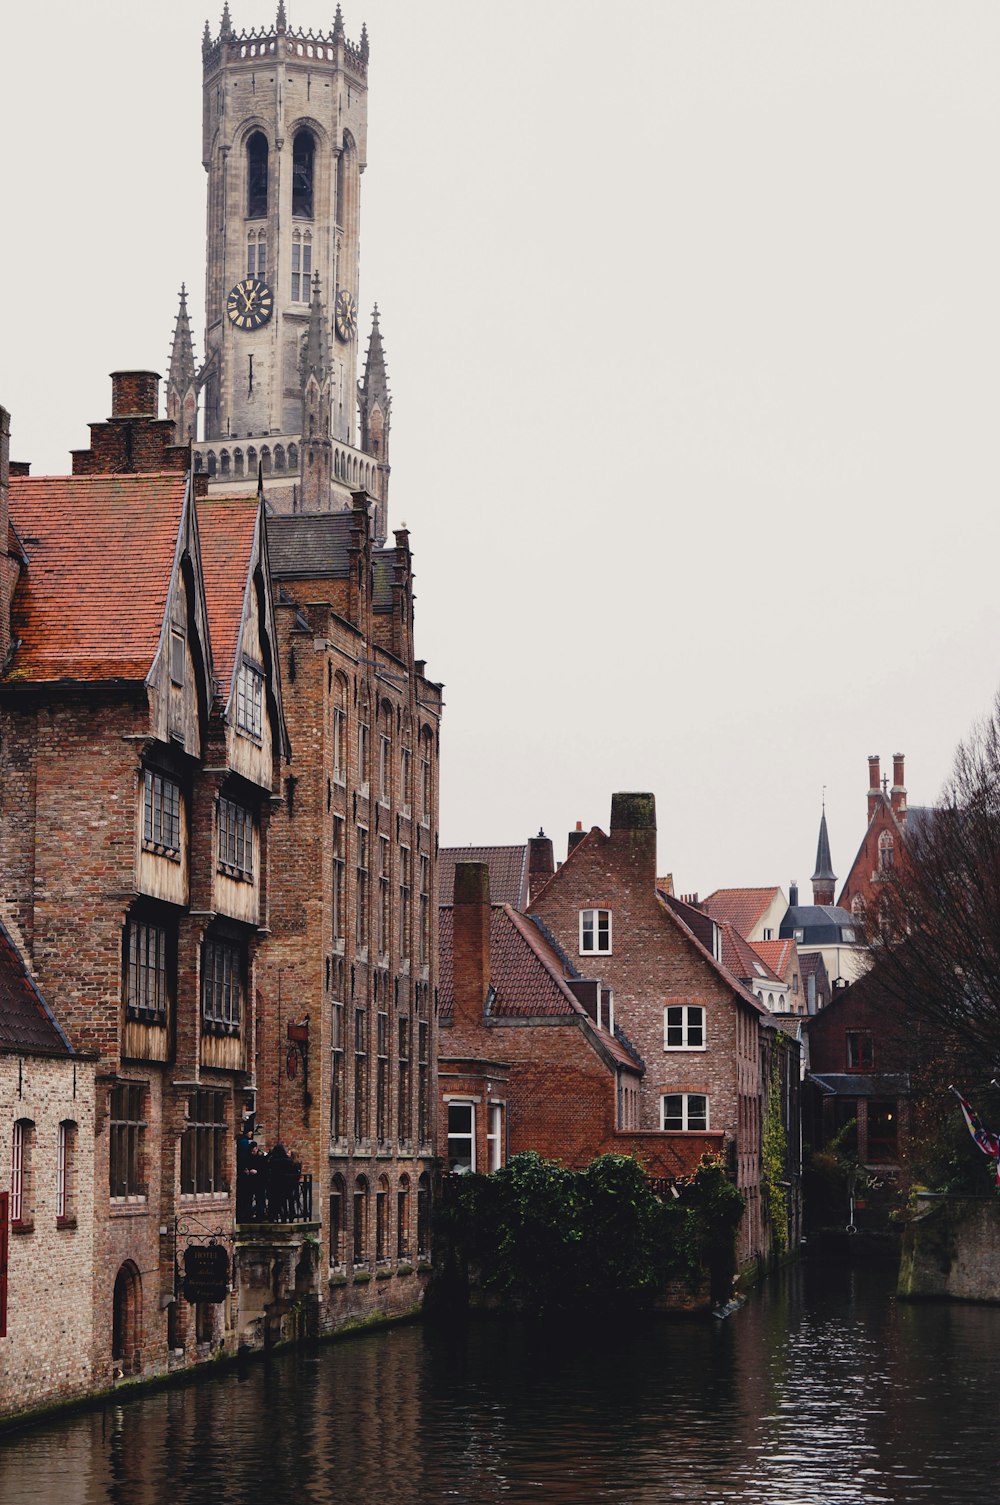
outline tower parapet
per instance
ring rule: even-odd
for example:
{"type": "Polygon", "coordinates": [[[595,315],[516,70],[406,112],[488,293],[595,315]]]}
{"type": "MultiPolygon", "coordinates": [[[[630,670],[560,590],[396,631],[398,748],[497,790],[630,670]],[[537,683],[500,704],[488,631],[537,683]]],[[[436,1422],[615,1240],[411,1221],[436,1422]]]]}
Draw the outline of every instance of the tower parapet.
{"type": "Polygon", "coordinates": [[[224,8],[219,34],[213,39],[207,20],[203,40],[203,65],[206,76],[214,72],[227,60],[235,57],[242,60],[295,59],[306,61],[336,63],[354,73],[360,83],[366,84],[370,49],[366,26],[363,26],[359,43],[354,43],[346,37],[339,5],[333,29],[328,33],[288,27],[284,3],[279,3],[275,26],[235,31],[232,27],[227,4],[224,8]]]}

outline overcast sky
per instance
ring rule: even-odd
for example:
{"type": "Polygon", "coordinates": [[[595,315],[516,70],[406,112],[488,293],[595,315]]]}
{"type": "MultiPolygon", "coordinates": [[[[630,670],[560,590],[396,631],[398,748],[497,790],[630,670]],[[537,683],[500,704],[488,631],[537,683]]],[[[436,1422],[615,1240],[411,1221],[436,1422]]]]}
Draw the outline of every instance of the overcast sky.
{"type": "MultiPolygon", "coordinates": [[[[569,0],[345,0],[347,36],[370,30],[368,167],[362,182],[362,310],[380,303],[393,395],[391,525],[409,524],[417,574],[418,651],[445,686],[440,839],[448,844],[520,841],[544,825],[561,857],[570,825],[607,825],[613,789],[656,791],[661,870],[683,891],[810,877],[824,785],[835,869],[844,877],[863,833],[868,753],[905,751],[911,804],[936,798],[957,740],[989,706],[998,681],[1000,306],[1000,5],[970,3],[569,0]]],[[[199,355],[203,350],[205,176],[201,164],[201,0],[51,0],[5,14],[0,115],[5,158],[0,403],[12,410],[12,455],[57,473],[109,409],[111,369],[166,366],[179,286],[187,281],[199,355]]],[[[330,28],[333,2],[287,0],[290,24],[330,28]]],[[[271,23],[269,0],[230,0],[235,28],[271,23]]]]}

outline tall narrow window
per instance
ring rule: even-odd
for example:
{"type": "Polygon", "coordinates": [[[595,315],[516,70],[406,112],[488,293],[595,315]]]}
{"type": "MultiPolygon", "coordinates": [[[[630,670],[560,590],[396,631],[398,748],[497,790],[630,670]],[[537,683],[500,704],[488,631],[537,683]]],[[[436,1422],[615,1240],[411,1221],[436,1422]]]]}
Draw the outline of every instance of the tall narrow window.
{"type": "Polygon", "coordinates": [[[427,1020],[421,1018],[418,1022],[418,1137],[421,1144],[426,1143],[429,1137],[429,1025],[427,1020]]]}
{"type": "Polygon", "coordinates": [[[144,788],[143,843],[144,847],[172,856],[179,854],[181,843],[181,796],[179,784],[173,779],[147,768],[143,773],[144,788]]]}
{"type": "Polygon", "coordinates": [[[358,730],[358,776],[362,795],[368,798],[370,772],[369,763],[370,741],[370,729],[367,720],[367,711],[362,707],[358,730]]]}
{"type": "Polygon", "coordinates": [[[400,781],[401,788],[400,795],[404,815],[409,816],[411,812],[413,792],[412,781],[413,772],[412,761],[412,749],[406,744],[402,749],[401,754],[400,781]]]}
{"type": "Polygon", "coordinates": [[[262,132],[254,132],[249,139],[247,145],[247,218],[266,218],[268,203],[268,143],[262,132]]]}
{"type": "Polygon", "coordinates": [[[399,953],[402,960],[410,957],[410,916],[411,894],[411,853],[409,847],[399,847],[399,953]]]}
{"type": "Polygon", "coordinates": [[[228,799],[220,798],[218,804],[219,867],[230,876],[248,880],[253,877],[253,816],[251,811],[228,799]]]}
{"type": "Polygon", "coordinates": [[[28,1230],[33,1226],[34,1206],[34,1172],[33,1159],[35,1132],[35,1124],[29,1119],[17,1119],[13,1126],[11,1173],[11,1192],[10,1213],[12,1226],[28,1230]]]}
{"type": "Polygon", "coordinates": [[[181,1138],[181,1192],[185,1195],[222,1192],[228,1189],[225,1173],[225,1147],[227,1136],[225,1117],[226,1094],[220,1091],[198,1090],[188,1097],[187,1124],[181,1138]]]}
{"type": "Polygon", "coordinates": [[[469,1102],[450,1102],[448,1106],[448,1168],[453,1174],[468,1174],[476,1169],[475,1149],[475,1106],[469,1102]]]}
{"type": "Polygon", "coordinates": [[[429,732],[421,735],[420,754],[420,820],[423,825],[431,825],[432,800],[431,740],[429,732]]]}
{"type": "Polygon", "coordinates": [[[425,1259],[429,1258],[431,1250],[432,1202],[431,1180],[427,1171],[421,1173],[418,1182],[417,1205],[417,1244],[419,1257],[425,1259]]]}
{"type": "Polygon", "coordinates": [[[76,1164],[77,1124],[71,1120],[63,1120],[58,1127],[56,1181],[56,1214],[57,1224],[63,1226],[75,1226],[76,1210],[76,1164]]]}
{"type": "Polygon", "coordinates": [[[255,668],[245,663],[240,667],[237,679],[237,729],[259,741],[262,735],[263,695],[264,680],[262,674],[255,668]]]}
{"type": "Polygon", "coordinates": [[[355,1266],[362,1264],[368,1259],[368,1183],[365,1177],[358,1176],[355,1183],[353,1214],[353,1257],[355,1266]]]}
{"type": "Polygon", "coordinates": [[[388,838],[379,836],[379,888],[378,911],[378,949],[383,956],[389,952],[390,944],[391,911],[390,900],[390,844],[388,838]]]}
{"type": "Polygon", "coordinates": [[[312,246],[309,234],[303,235],[297,230],[293,236],[292,248],[291,293],[292,301],[306,303],[310,302],[310,287],[312,266],[311,261],[312,246]]]}
{"type": "Polygon", "coordinates": [[[127,930],[126,1016],[144,1023],[161,1025],[166,1023],[169,997],[168,935],[164,927],[129,918],[127,930]]]}
{"type": "Polygon", "coordinates": [[[240,1027],[240,1017],[242,960],[239,948],[230,942],[210,939],[204,943],[202,954],[202,1009],[204,1026],[210,1033],[238,1034],[240,1027]]]}
{"type": "Polygon", "coordinates": [[[429,889],[430,885],[429,870],[430,866],[428,857],[421,855],[419,873],[420,890],[419,895],[419,958],[421,966],[427,966],[429,961],[430,903],[429,889]]]}
{"type": "Polygon", "coordinates": [[[369,871],[369,833],[364,827],[359,827],[356,832],[357,846],[356,901],[356,944],[360,950],[368,947],[368,893],[369,871]]]}
{"type": "Polygon", "coordinates": [[[398,1051],[397,1062],[398,1080],[397,1103],[397,1134],[400,1141],[407,1142],[411,1136],[412,1126],[410,1102],[410,1028],[409,1019],[405,1014],[401,1014],[398,1020],[398,1051]]]}
{"type": "Polygon", "coordinates": [[[392,719],[389,707],[385,706],[380,717],[379,734],[379,752],[378,789],[379,799],[384,803],[389,803],[391,798],[391,779],[392,765],[391,742],[391,729],[392,719]]]}
{"type": "Polygon", "coordinates": [[[366,1140],[368,1135],[367,1053],[366,1044],[366,1021],[365,1008],[355,1008],[354,1059],[354,1136],[356,1140],[366,1140]]]}
{"type": "Polygon", "coordinates": [[[500,1169],[503,1164],[503,1152],[502,1133],[503,1111],[502,1105],[498,1103],[489,1103],[487,1111],[487,1150],[488,1170],[492,1172],[500,1169]]]}
{"type": "Polygon", "coordinates": [[[146,1193],[143,1162],[145,1144],[144,1089],[142,1085],[120,1083],[112,1088],[110,1098],[110,1150],[109,1159],[110,1193],[112,1198],[144,1197],[146,1193]]]}
{"type": "Polygon", "coordinates": [[[292,177],[292,212],[294,216],[302,218],[313,218],[315,140],[310,130],[303,128],[296,133],[293,144],[292,177]]]}
{"type": "Polygon", "coordinates": [[[344,844],[345,840],[345,822],[342,817],[333,816],[332,861],[333,872],[332,891],[332,931],[334,944],[342,944],[345,933],[344,918],[346,867],[344,844]]]}
{"type": "Polygon", "coordinates": [[[344,1109],[345,1084],[344,1073],[344,1003],[338,999],[333,1002],[332,1011],[332,1066],[331,1089],[331,1136],[335,1139],[342,1139],[346,1133],[344,1109]]]}
{"type": "Polygon", "coordinates": [[[377,1016],[376,1105],[376,1135],[380,1144],[384,1144],[388,1139],[389,1051],[389,1015],[380,1011],[377,1016]]]}
{"type": "Polygon", "coordinates": [[[186,642],[184,633],[176,628],[172,628],[170,636],[170,671],[172,684],[176,686],[182,686],[184,682],[184,673],[186,653],[186,642]]]}
{"type": "Polygon", "coordinates": [[[376,1261],[381,1263],[389,1260],[389,1181],[383,1174],[379,1179],[376,1189],[376,1261]]]}
{"type": "Polygon", "coordinates": [[[329,1254],[329,1262],[332,1268],[340,1268],[344,1261],[344,1210],[346,1186],[343,1179],[339,1174],[334,1176],[331,1184],[330,1203],[329,1236],[330,1241],[329,1254]]]}
{"type": "Polygon", "coordinates": [[[410,1257],[410,1179],[406,1173],[400,1176],[397,1197],[396,1251],[398,1260],[403,1261],[410,1257]]]}
{"type": "Polygon", "coordinates": [[[333,777],[335,782],[342,785],[346,783],[347,773],[347,742],[346,738],[347,708],[347,684],[339,673],[334,680],[334,696],[332,738],[333,748],[333,777]]]}

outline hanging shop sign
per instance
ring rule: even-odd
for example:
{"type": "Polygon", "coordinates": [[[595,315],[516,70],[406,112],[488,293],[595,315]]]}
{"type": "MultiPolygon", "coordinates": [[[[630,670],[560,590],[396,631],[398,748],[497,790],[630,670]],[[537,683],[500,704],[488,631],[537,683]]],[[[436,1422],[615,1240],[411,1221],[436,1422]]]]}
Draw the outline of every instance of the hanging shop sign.
{"type": "Polygon", "coordinates": [[[227,1298],[229,1282],[229,1256],[227,1248],[218,1244],[192,1244],[185,1247],[183,1260],[184,1268],[183,1295],[188,1303],[219,1303],[227,1298]]]}

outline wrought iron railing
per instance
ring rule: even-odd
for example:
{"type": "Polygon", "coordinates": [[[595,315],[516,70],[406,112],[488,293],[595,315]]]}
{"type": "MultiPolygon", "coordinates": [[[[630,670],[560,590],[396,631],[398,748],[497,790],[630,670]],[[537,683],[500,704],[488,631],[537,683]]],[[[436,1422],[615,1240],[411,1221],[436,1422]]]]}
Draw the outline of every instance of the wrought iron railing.
{"type": "Polygon", "coordinates": [[[313,1221],[313,1183],[311,1174],[294,1172],[269,1178],[265,1172],[240,1173],[237,1182],[237,1223],[242,1224],[292,1224],[313,1221]]]}

